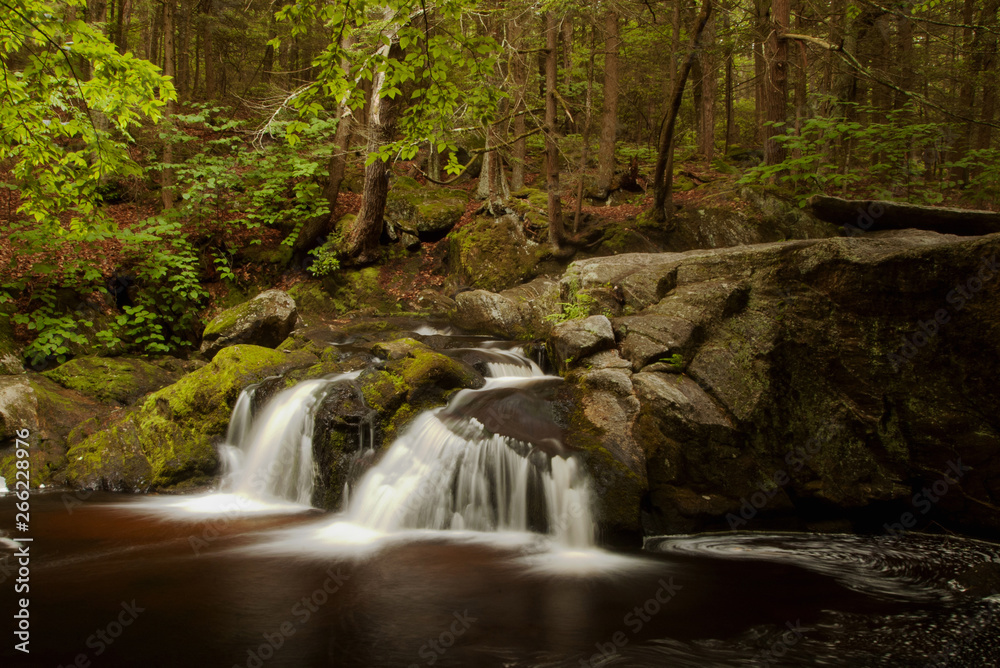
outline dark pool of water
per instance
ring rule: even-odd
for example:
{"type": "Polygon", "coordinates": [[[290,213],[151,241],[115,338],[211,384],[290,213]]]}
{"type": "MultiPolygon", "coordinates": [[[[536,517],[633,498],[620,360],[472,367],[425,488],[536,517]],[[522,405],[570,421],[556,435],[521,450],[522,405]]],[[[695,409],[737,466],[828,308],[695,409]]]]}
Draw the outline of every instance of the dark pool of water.
{"type": "MultiPolygon", "coordinates": [[[[319,513],[250,519],[170,520],[135,512],[137,498],[96,494],[67,510],[62,492],[48,492],[31,498],[30,656],[13,650],[14,574],[6,572],[14,549],[0,546],[0,567],[3,641],[0,666],[290,666],[481,666],[485,667],[572,666],[993,666],[1000,662],[1000,547],[988,543],[932,536],[878,537],[742,534],[651,539],[642,553],[609,555],[549,554],[536,545],[449,539],[438,534],[389,543],[372,552],[355,554],[311,548],[298,553],[289,528],[303,533],[331,521],[319,513]]],[[[13,535],[13,498],[0,498],[0,528],[13,535]]]]}

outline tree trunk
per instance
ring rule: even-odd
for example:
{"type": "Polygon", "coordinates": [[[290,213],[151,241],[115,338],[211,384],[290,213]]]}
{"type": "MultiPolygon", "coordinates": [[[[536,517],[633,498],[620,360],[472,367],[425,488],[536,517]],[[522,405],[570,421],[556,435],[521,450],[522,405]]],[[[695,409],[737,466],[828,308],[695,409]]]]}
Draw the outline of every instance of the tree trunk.
{"type": "MultiPolygon", "coordinates": [[[[164,0],[162,7],[163,24],[164,66],[164,75],[171,78],[175,76],[174,39],[174,14],[176,7],[175,0],[164,0]]],[[[161,171],[161,192],[163,207],[167,211],[174,207],[174,192],[175,178],[174,169],[170,166],[173,162],[173,143],[169,137],[165,142],[163,157],[164,167],[161,171]]],[[[164,117],[167,123],[171,123],[170,117],[174,112],[174,102],[167,102],[165,109],[164,117]]]]}
{"type": "Polygon", "coordinates": [[[667,211],[667,206],[672,206],[672,173],[673,141],[677,117],[681,104],[685,85],[697,53],[703,32],[711,14],[712,7],[711,0],[703,0],[703,4],[695,23],[688,52],[678,75],[671,98],[667,121],[660,138],[659,151],[654,176],[655,201],[652,216],[658,222],[664,222],[673,211],[667,211]]]}
{"type": "Polygon", "coordinates": [[[177,50],[177,60],[176,64],[177,74],[175,86],[178,92],[179,99],[183,101],[190,99],[190,44],[192,7],[186,3],[182,3],[181,10],[183,17],[183,21],[180,27],[180,46],[177,50]]]}
{"type": "MultiPolygon", "coordinates": [[[[262,63],[262,82],[266,84],[270,83],[272,74],[274,67],[274,61],[275,51],[273,45],[267,44],[262,63]]],[[[274,11],[269,11],[268,26],[268,37],[269,41],[277,36],[274,15],[274,11]]]]}
{"type": "Polygon", "coordinates": [[[785,160],[786,154],[785,147],[773,138],[786,132],[783,126],[787,119],[788,83],[787,40],[779,36],[788,32],[790,13],[790,0],[772,0],[771,7],[772,14],[767,38],[764,43],[766,66],[764,94],[765,119],[770,123],[765,128],[764,162],[768,165],[779,164],[785,160]]]}
{"type": "MultiPolygon", "coordinates": [[[[500,153],[494,148],[503,144],[500,128],[498,124],[489,124],[486,129],[486,137],[481,172],[476,194],[478,198],[485,200],[487,209],[491,214],[503,208],[510,198],[510,189],[503,168],[503,163],[500,153]]],[[[503,112],[502,101],[498,111],[502,116],[503,112]]]]}
{"type": "MultiPolygon", "coordinates": [[[[292,247],[293,254],[298,259],[302,259],[305,252],[318,245],[320,239],[328,234],[336,221],[333,217],[343,180],[353,127],[352,117],[349,108],[341,103],[338,108],[339,118],[333,142],[333,151],[328,162],[328,179],[324,189],[323,195],[327,202],[328,213],[306,221],[292,247]]],[[[342,42],[343,49],[349,49],[353,40],[350,36],[345,35],[342,42]]],[[[341,64],[346,76],[349,72],[350,65],[346,57],[341,64]]]]}
{"type": "MultiPolygon", "coordinates": [[[[572,14],[567,13],[560,22],[562,37],[563,72],[564,76],[564,89],[566,93],[566,98],[569,99],[573,81],[573,48],[574,26],[572,14]]],[[[566,130],[566,134],[575,133],[578,129],[572,119],[567,116],[563,116],[562,121],[566,130]]]]}
{"type": "MultiPolygon", "coordinates": [[[[974,147],[978,149],[990,149],[992,141],[992,124],[996,115],[997,99],[997,76],[984,76],[983,81],[983,92],[980,119],[983,123],[979,126],[974,147]]],[[[982,68],[982,72],[995,73],[1000,62],[998,58],[997,9],[995,5],[991,15],[984,9],[984,22],[988,21],[992,31],[984,36],[985,41],[982,68]]]]}
{"type": "Polygon", "coordinates": [[[581,217],[590,138],[590,131],[592,111],[592,94],[595,64],[596,46],[596,26],[591,27],[591,46],[588,67],[587,85],[585,97],[585,111],[580,164],[576,203],[573,224],[573,230],[574,236],[579,230],[579,225],[581,217]]]}
{"type": "MultiPolygon", "coordinates": [[[[377,159],[366,167],[361,208],[349,233],[346,246],[347,256],[357,265],[369,264],[378,260],[378,245],[384,222],[384,214],[387,197],[390,162],[377,159]]],[[[385,82],[385,72],[379,72],[374,78],[370,100],[367,128],[368,137],[367,146],[368,155],[377,152],[382,146],[391,141],[401,106],[400,95],[395,100],[381,95],[385,82]]],[[[387,35],[390,45],[382,47],[390,58],[398,59],[402,53],[397,36],[397,28],[387,35]]]]}
{"type": "Polygon", "coordinates": [[[726,34],[725,61],[725,113],[726,117],[725,126],[724,154],[728,154],[730,145],[736,142],[734,135],[733,109],[734,105],[734,83],[733,79],[734,61],[734,49],[733,38],[730,29],[728,13],[724,18],[724,27],[726,34]]]}
{"type": "Polygon", "coordinates": [[[614,174],[615,160],[615,147],[617,128],[617,114],[619,90],[618,59],[620,45],[619,34],[619,18],[617,12],[608,12],[605,18],[605,61],[603,91],[604,96],[602,109],[601,132],[599,143],[598,170],[596,189],[598,197],[606,197],[609,192],[614,174]]]}
{"type": "Polygon", "coordinates": [[[711,16],[704,30],[703,40],[705,44],[700,51],[697,61],[700,66],[700,107],[698,115],[699,123],[697,130],[698,140],[698,152],[708,163],[714,158],[715,106],[717,87],[715,57],[714,59],[715,22],[711,16]]]}
{"type": "MultiPolygon", "coordinates": [[[[527,107],[526,100],[528,89],[528,69],[525,54],[515,53],[513,57],[512,69],[516,97],[516,102],[513,108],[514,115],[514,133],[515,139],[512,154],[512,164],[511,189],[515,192],[524,188],[527,151],[525,134],[526,126],[525,115],[527,107]]],[[[524,29],[521,23],[516,20],[511,24],[512,40],[516,48],[523,48],[525,40],[523,39],[524,29]]]]}
{"type": "Polygon", "coordinates": [[[564,239],[561,206],[559,179],[558,151],[555,134],[556,110],[557,60],[558,24],[551,10],[545,14],[546,31],[545,88],[545,128],[546,164],[548,202],[549,242],[554,252],[560,253],[564,239]]]}
{"type": "Polygon", "coordinates": [[[217,83],[214,42],[214,19],[212,15],[213,8],[212,4],[213,0],[202,0],[203,11],[202,18],[202,51],[204,62],[204,99],[210,99],[215,96],[217,83]]]}
{"type": "Polygon", "coordinates": [[[127,50],[125,41],[126,9],[128,0],[118,0],[118,9],[115,22],[114,35],[113,41],[118,48],[119,52],[123,53],[127,50]]]}

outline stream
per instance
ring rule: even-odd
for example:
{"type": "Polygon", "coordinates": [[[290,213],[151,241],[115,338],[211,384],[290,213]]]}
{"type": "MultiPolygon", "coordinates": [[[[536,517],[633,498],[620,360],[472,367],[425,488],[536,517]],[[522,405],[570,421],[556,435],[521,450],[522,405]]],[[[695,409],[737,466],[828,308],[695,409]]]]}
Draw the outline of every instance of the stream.
{"type": "MultiPolygon", "coordinates": [[[[305,381],[277,393],[254,415],[252,385],[237,400],[226,441],[220,447],[225,469],[218,490],[201,494],[147,497],[55,490],[33,494],[30,588],[31,654],[14,653],[9,637],[0,650],[4,666],[346,666],[480,666],[492,668],[579,666],[989,666],[1000,662],[1000,546],[970,539],[916,534],[897,536],[738,533],[647,537],[641,550],[609,550],[598,545],[590,480],[541,413],[522,417],[508,434],[492,424],[547,384],[561,382],[515,351],[483,348],[490,376],[482,389],[455,392],[447,406],[422,413],[380,454],[362,433],[356,458],[357,474],[344,488],[344,510],[331,514],[309,507],[314,481],[312,412],[332,386],[355,381],[356,373],[305,381]]],[[[15,543],[0,535],[3,618],[14,615],[15,543]]],[[[0,527],[14,526],[14,497],[0,495],[0,527]]]]}

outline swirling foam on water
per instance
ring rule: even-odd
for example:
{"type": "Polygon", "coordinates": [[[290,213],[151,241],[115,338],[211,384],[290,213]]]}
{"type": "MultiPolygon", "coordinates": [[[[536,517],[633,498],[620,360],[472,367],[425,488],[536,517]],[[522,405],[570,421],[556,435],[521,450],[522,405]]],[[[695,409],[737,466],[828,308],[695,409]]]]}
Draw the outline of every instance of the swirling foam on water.
{"type": "Polygon", "coordinates": [[[718,534],[695,536],[650,537],[646,539],[645,548],[660,553],[683,552],[728,559],[747,559],[789,563],[833,578],[850,589],[891,599],[937,601],[953,599],[959,592],[941,573],[959,573],[981,562],[1000,561],[1000,548],[991,544],[969,539],[960,539],[911,533],[903,536],[872,536],[837,534],[718,534]]]}

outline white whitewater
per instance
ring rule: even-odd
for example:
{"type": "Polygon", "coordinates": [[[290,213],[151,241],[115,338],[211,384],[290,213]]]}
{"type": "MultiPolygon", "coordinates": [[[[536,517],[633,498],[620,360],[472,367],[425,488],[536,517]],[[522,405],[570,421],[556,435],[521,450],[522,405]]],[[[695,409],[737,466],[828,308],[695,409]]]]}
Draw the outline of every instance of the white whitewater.
{"type": "Polygon", "coordinates": [[[4,477],[0,476],[0,494],[6,494],[8,493],[8,489],[6,483],[6,481],[4,477]]]}
{"type": "MultiPolygon", "coordinates": [[[[574,458],[547,457],[542,452],[533,452],[530,444],[486,431],[476,419],[443,418],[443,409],[422,413],[390,447],[381,460],[351,490],[347,511],[337,524],[350,533],[376,535],[416,529],[493,532],[529,532],[542,521],[550,537],[566,547],[587,547],[594,544],[594,530],[588,477],[574,458]]],[[[504,373],[506,377],[490,379],[483,390],[533,383],[544,374],[532,361],[514,353],[503,353],[510,358],[488,364],[489,371],[504,373]]],[[[460,400],[482,390],[466,390],[454,399],[460,400]]]]}
{"type": "Polygon", "coordinates": [[[253,419],[248,429],[242,422],[244,414],[236,415],[239,400],[233,414],[240,422],[234,426],[235,419],[230,425],[230,431],[240,436],[238,446],[242,456],[237,468],[225,480],[226,491],[256,499],[286,501],[309,506],[313,493],[315,476],[312,441],[315,409],[332,383],[357,378],[359,371],[330,378],[304,381],[282,391],[268,401],[262,413],[253,419]]]}
{"type": "Polygon", "coordinates": [[[322,379],[304,381],[278,393],[269,400],[259,415],[253,416],[252,405],[258,385],[248,386],[239,396],[233,410],[225,442],[220,448],[224,476],[218,493],[182,497],[149,499],[148,503],[134,504],[138,509],[169,513],[184,517],[192,515],[238,516],[307,511],[311,509],[315,472],[312,443],[315,410],[332,384],[359,377],[359,371],[322,379]]]}

